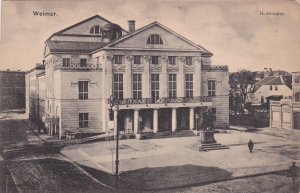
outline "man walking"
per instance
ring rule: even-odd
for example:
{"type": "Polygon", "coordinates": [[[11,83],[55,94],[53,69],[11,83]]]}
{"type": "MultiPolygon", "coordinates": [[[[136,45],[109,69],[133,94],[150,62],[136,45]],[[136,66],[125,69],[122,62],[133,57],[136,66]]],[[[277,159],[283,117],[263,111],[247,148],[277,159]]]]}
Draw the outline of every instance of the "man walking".
{"type": "Polygon", "coordinates": [[[250,141],[248,143],[249,152],[252,153],[254,146],[254,144],[250,138],[250,141]]]}

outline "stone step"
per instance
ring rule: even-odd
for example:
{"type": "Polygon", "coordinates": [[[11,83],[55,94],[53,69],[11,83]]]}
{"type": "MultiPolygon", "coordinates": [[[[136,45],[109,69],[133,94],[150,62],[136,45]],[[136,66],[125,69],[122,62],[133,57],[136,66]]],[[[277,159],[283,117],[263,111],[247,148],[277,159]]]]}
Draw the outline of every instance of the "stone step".
{"type": "Polygon", "coordinates": [[[229,149],[229,147],[221,144],[219,143],[215,143],[211,144],[201,144],[200,148],[199,146],[199,151],[203,151],[218,150],[225,149],[229,149]]]}
{"type": "Polygon", "coordinates": [[[211,144],[201,144],[201,146],[206,147],[215,146],[219,146],[219,145],[223,146],[219,143],[213,143],[211,144]]]}

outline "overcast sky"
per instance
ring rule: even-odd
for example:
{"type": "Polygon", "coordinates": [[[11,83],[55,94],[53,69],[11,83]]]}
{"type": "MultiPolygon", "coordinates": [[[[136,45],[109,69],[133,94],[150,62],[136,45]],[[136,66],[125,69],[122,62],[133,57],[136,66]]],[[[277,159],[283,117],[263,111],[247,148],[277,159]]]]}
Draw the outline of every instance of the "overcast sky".
{"type": "Polygon", "coordinates": [[[152,22],[157,21],[187,38],[211,51],[214,55],[212,59],[213,64],[228,65],[231,72],[239,69],[262,70],[265,66],[274,70],[300,71],[300,4],[295,0],[273,0],[247,1],[243,0],[221,1],[209,1],[199,0],[195,1],[163,0],[128,0],[124,1],[115,0],[96,1],[2,1],[1,49],[0,70],[9,68],[13,70],[29,70],[37,63],[42,61],[42,56],[45,40],[53,33],[97,14],[121,26],[128,30],[127,21],[132,19],[136,20],[136,28],[142,27],[152,22]],[[34,16],[32,11],[50,11],[58,13],[57,17],[34,16]],[[260,15],[260,11],[267,12],[281,12],[285,15],[278,16],[260,15]]]}

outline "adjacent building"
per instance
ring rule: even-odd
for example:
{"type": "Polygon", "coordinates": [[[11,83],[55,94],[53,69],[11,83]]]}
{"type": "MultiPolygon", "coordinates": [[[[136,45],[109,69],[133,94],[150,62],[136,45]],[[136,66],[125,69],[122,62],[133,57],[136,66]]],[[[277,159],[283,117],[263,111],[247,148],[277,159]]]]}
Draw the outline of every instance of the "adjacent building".
{"type": "Polygon", "coordinates": [[[279,101],[271,101],[270,106],[270,126],[273,127],[291,129],[300,129],[300,72],[293,72],[292,75],[292,99],[283,99],[279,101]]]}
{"type": "Polygon", "coordinates": [[[5,71],[0,71],[0,110],[25,109],[25,72],[19,71],[13,71],[7,70],[5,71]]]}
{"type": "Polygon", "coordinates": [[[263,104],[267,102],[270,97],[277,98],[275,97],[287,98],[291,98],[292,94],[292,90],[287,84],[285,80],[282,75],[278,76],[268,76],[263,78],[257,82],[253,85],[253,89],[251,93],[249,93],[248,97],[248,101],[254,104],[263,104]]]}
{"type": "Polygon", "coordinates": [[[26,77],[27,99],[28,103],[27,110],[30,116],[43,122],[52,134],[63,135],[65,131],[84,132],[101,132],[107,130],[109,119],[109,99],[112,94],[117,100],[118,108],[113,113],[119,129],[127,133],[137,133],[139,128],[147,132],[173,131],[186,129],[190,130],[199,128],[201,124],[201,114],[209,108],[215,116],[215,126],[225,128],[229,126],[228,75],[228,67],[220,65],[211,65],[212,53],[201,46],[189,40],[158,22],[154,22],[139,29],[135,30],[135,21],[129,21],[128,31],[100,16],[96,15],[51,35],[45,42],[43,64],[38,66],[27,73],[26,77]]]}

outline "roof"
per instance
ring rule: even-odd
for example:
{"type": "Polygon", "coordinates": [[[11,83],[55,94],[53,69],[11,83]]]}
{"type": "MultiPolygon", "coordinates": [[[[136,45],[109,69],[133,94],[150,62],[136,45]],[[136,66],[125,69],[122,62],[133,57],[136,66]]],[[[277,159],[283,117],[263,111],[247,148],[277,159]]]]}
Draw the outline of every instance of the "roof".
{"type": "Polygon", "coordinates": [[[104,30],[109,30],[114,29],[120,31],[123,29],[118,25],[113,23],[107,23],[109,24],[105,24],[102,28],[104,30]]]}
{"type": "Polygon", "coordinates": [[[255,77],[268,76],[281,76],[279,75],[286,76],[290,76],[292,75],[288,72],[283,70],[276,70],[272,71],[265,71],[267,72],[263,71],[256,71],[252,72],[255,74],[255,77]]]}
{"type": "Polygon", "coordinates": [[[93,51],[97,49],[101,48],[107,44],[108,43],[100,42],[83,42],[65,41],[53,41],[49,40],[45,43],[48,45],[50,52],[84,52],[84,53],[93,51]]]}
{"type": "MultiPolygon", "coordinates": [[[[98,18],[99,18],[109,23],[113,23],[108,20],[98,15],[95,15],[91,17],[77,23],[66,28],[52,34],[46,41],[50,40],[52,37],[58,34],[60,34],[68,30],[84,23],[93,19],[98,18]]],[[[128,33],[129,32],[121,28],[124,31],[128,33]]]]}
{"type": "Polygon", "coordinates": [[[281,79],[280,77],[277,77],[265,83],[265,85],[284,85],[284,83],[281,79]]]}
{"type": "Polygon", "coordinates": [[[131,37],[148,29],[156,25],[159,26],[172,34],[185,41],[189,43],[195,47],[197,49],[201,51],[202,51],[203,54],[212,56],[213,54],[201,46],[196,44],[182,36],[168,28],[156,21],[155,21],[143,27],[138,29],[131,33],[129,33],[114,41],[110,43],[104,47],[97,50],[95,51],[100,51],[100,49],[103,49],[111,47],[116,44],[125,40],[131,37]]]}
{"type": "Polygon", "coordinates": [[[270,77],[266,77],[260,80],[256,83],[254,84],[254,88],[252,92],[254,93],[255,92],[263,85],[286,85],[284,79],[279,76],[268,76],[270,77]]]}

